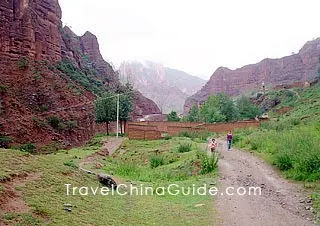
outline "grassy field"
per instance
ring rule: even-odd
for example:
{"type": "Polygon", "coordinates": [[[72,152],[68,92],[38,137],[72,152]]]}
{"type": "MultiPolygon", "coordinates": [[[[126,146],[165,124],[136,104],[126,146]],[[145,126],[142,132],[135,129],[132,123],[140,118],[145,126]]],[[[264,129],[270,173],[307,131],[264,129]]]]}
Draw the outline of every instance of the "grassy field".
{"type": "Polygon", "coordinates": [[[299,98],[296,94],[292,95],[292,93],[284,95],[284,91],[277,92],[273,91],[271,94],[272,96],[281,97],[282,103],[279,107],[292,107],[292,110],[282,115],[271,113],[272,119],[267,122],[262,124],[260,129],[247,129],[234,132],[234,142],[237,147],[254,151],[268,162],[279,168],[287,178],[303,182],[307,188],[312,189],[315,206],[320,213],[320,120],[320,84],[305,90],[298,89],[294,91],[299,94],[299,98]]]}
{"type": "MultiPolygon", "coordinates": [[[[105,196],[89,194],[88,196],[73,195],[67,196],[65,183],[78,187],[101,187],[94,176],[79,171],[77,166],[85,157],[99,150],[101,146],[100,141],[105,137],[97,137],[90,145],[68,151],[60,151],[56,154],[44,155],[32,155],[15,150],[0,150],[0,180],[13,179],[24,173],[41,175],[37,180],[30,180],[25,185],[15,188],[22,194],[22,198],[31,209],[28,213],[10,212],[1,213],[2,222],[12,225],[142,225],[212,225],[215,221],[215,214],[213,198],[209,196],[185,196],[181,195],[173,196],[166,194],[162,196],[153,195],[143,196],[131,195],[133,196],[109,195],[105,196]],[[72,212],[65,211],[63,205],[68,203],[73,204],[72,212]]],[[[197,153],[202,144],[194,142],[188,138],[174,138],[169,140],[153,141],[126,141],[113,158],[109,157],[102,161],[105,165],[104,170],[115,175],[122,180],[138,186],[142,184],[158,187],[166,187],[171,183],[185,186],[209,184],[215,181],[216,176],[214,172],[205,175],[201,175],[201,164],[197,153]],[[190,150],[179,151],[180,144],[191,144],[190,150]],[[153,161],[161,163],[150,165],[153,161]]],[[[2,182],[0,194],[5,194],[6,190],[2,182]]]]}

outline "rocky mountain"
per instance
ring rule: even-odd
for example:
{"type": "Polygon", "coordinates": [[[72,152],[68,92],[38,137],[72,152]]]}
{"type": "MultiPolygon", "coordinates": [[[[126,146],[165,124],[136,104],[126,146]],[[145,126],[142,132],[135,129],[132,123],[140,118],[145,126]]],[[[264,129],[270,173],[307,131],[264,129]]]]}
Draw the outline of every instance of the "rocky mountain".
{"type": "MultiPolygon", "coordinates": [[[[109,64],[101,56],[97,39],[94,35],[89,32],[80,37],[76,35],[67,27],[62,28],[61,11],[58,0],[7,0],[0,2],[0,84],[0,146],[5,146],[9,144],[17,145],[35,143],[39,149],[47,150],[56,148],[60,146],[68,146],[81,144],[103,128],[95,123],[93,102],[103,91],[115,91],[121,88],[118,75],[109,64]]],[[[143,103],[135,101],[136,114],[148,114],[159,113],[158,107],[150,100],[143,97],[137,92],[135,100],[143,99],[143,103]]]]}
{"type": "Polygon", "coordinates": [[[182,113],[183,111],[183,105],[188,96],[193,94],[205,84],[205,80],[188,74],[182,71],[165,67],[163,65],[148,61],[143,63],[137,62],[123,62],[119,69],[121,83],[130,83],[145,96],[153,100],[159,107],[163,113],[168,113],[172,110],[182,113]]]}
{"type": "Polygon", "coordinates": [[[195,94],[186,100],[184,107],[184,112],[187,113],[194,104],[201,103],[205,101],[210,94],[216,94],[222,92],[234,96],[236,96],[246,92],[261,89],[263,82],[266,87],[271,87],[284,85],[288,85],[299,82],[303,83],[314,79],[318,72],[319,67],[320,45],[320,38],[314,40],[307,42],[298,53],[278,59],[265,59],[258,63],[245,66],[239,69],[233,70],[223,67],[218,68],[211,77],[204,87],[195,94]]]}

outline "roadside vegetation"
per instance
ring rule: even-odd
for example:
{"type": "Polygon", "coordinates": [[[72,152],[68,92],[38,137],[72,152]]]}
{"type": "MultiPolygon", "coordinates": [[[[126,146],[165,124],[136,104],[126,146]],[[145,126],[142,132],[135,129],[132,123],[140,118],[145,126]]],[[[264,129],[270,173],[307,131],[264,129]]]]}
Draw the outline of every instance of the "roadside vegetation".
{"type": "MultiPolygon", "coordinates": [[[[101,187],[95,176],[84,173],[78,170],[79,163],[95,152],[101,149],[105,136],[99,135],[84,147],[66,151],[60,150],[54,154],[44,155],[35,155],[17,150],[10,150],[0,149],[0,173],[1,195],[6,194],[6,189],[5,181],[23,179],[25,175],[39,175],[37,179],[29,180],[15,189],[21,193],[23,199],[32,210],[25,212],[6,212],[2,214],[0,219],[4,224],[17,225],[118,225],[137,224],[152,225],[160,222],[165,225],[211,225],[215,223],[213,200],[211,196],[185,196],[181,195],[173,196],[166,194],[162,196],[151,195],[145,196],[97,195],[79,196],[67,196],[65,183],[77,187],[101,187]],[[64,204],[72,204],[72,212],[64,211],[64,204]]],[[[142,184],[155,187],[166,187],[171,183],[186,187],[194,184],[200,186],[214,182],[216,165],[210,165],[210,157],[207,153],[200,151],[207,144],[194,142],[189,138],[172,138],[168,140],[148,141],[136,141],[126,140],[113,157],[107,157],[101,161],[104,166],[103,170],[107,173],[112,174],[124,183],[134,184],[138,187],[142,184]],[[178,149],[186,144],[186,152],[180,153],[178,149]]]]}
{"type": "Polygon", "coordinates": [[[229,96],[224,94],[218,93],[220,94],[209,96],[207,100],[203,103],[201,107],[197,105],[195,105],[191,108],[189,113],[187,117],[182,118],[182,121],[191,122],[204,122],[209,123],[226,122],[230,122],[239,120],[252,119],[262,114],[261,110],[253,104],[247,96],[242,96],[236,99],[233,99],[229,96]]]}
{"type": "Polygon", "coordinates": [[[279,168],[287,178],[304,182],[306,187],[314,190],[314,195],[315,205],[319,211],[320,189],[320,112],[320,83],[305,90],[300,89],[296,89],[292,91],[272,91],[267,98],[280,98],[281,104],[276,108],[280,109],[286,107],[290,107],[288,112],[281,114],[274,112],[270,114],[271,120],[262,124],[260,129],[247,129],[239,130],[234,133],[234,141],[237,147],[242,148],[256,152],[270,163],[279,168]]]}

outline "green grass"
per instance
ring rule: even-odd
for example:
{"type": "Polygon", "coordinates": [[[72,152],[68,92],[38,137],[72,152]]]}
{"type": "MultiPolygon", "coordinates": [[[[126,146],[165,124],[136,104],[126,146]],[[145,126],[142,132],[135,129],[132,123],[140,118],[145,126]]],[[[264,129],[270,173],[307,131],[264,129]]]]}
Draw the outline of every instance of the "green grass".
{"type": "Polygon", "coordinates": [[[181,153],[190,152],[192,149],[192,144],[190,143],[183,143],[179,145],[178,152],[181,153]]]}
{"type": "Polygon", "coordinates": [[[254,151],[268,162],[274,165],[281,170],[284,175],[288,178],[299,181],[303,181],[305,184],[310,183],[314,184],[313,188],[309,191],[313,193],[315,208],[320,212],[320,129],[320,84],[304,90],[300,89],[295,90],[299,93],[300,99],[296,95],[292,95],[292,91],[284,91],[276,92],[274,91],[270,94],[277,97],[283,101],[279,107],[289,106],[294,108],[283,115],[278,115],[274,113],[269,114],[273,117],[269,122],[262,123],[261,128],[257,129],[243,129],[234,132],[234,142],[237,147],[254,151]]]}
{"type": "MultiPolygon", "coordinates": [[[[67,151],[59,151],[54,154],[36,156],[16,150],[10,150],[0,149],[0,179],[14,178],[17,174],[32,173],[40,173],[41,179],[27,182],[24,186],[19,187],[22,197],[31,209],[31,213],[4,213],[1,217],[5,223],[15,225],[147,225],[214,225],[214,209],[212,198],[208,196],[171,196],[167,195],[161,196],[128,196],[112,195],[104,196],[98,195],[78,196],[67,196],[65,183],[73,186],[80,187],[84,186],[91,187],[101,186],[94,176],[86,174],[75,168],[83,158],[99,150],[102,144],[103,136],[98,136],[82,148],[78,148],[67,151]],[[65,203],[72,203],[72,212],[67,212],[62,209],[65,203]],[[199,203],[205,206],[195,207],[199,203]]],[[[169,171],[175,169],[177,173],[180,166],[190,166],[187,159],[194,156],[194,151],[182,154],[176,152],[181,139],[174,138],[169,141],[126,141],[122,148],[127,150],[122,154],[118,151],[115,160],[110,157],[105,160],[107,173],[111,168],[117,169],[117,175],[125,174],[127,179],[134,181],[138,178],[137,184],[144,183],[158,187],[162,186],[167,187],[169,181],[173,181],[177,184],[186,186],[194,183],[200,185],[212,182],[214,174],[199,176],[189,176],[182,179],[178,174],[165,176],[169,171]],[[165,165],[152,169],[147,158],[153,154],[156,148],[165,158],[165,165]],[[150,180],[146,177],[152,179],[153,183],[139,182],[150,180]],[[116,168],[118,162],[124,163],[116,168]],[[144,175],[145,180],[137,174],[144,175]],[[131,165],[127,162],[136,163],[131,165]],[[145,172],[146,168],[150,171],[145,172]]]]}

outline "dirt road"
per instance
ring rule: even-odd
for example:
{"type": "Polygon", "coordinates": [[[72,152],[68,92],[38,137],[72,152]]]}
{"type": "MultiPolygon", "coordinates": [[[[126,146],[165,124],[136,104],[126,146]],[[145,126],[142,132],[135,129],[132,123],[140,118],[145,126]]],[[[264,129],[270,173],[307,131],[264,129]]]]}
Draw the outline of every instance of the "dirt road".
{"type": "Polygon", "coordinates": [[[293,226],[316,225],[312,220],[312,208],[311,200],[307,198],[301,186],[291,183],[280,177],[274,169],[255,156],[251,153],[233,149],[228,152],[225,141],[218,141],[222,143],[221,152],[221,158],[219,162],[220,181],[219,186],[219,192],[225,192],[227,187],[233,187],[236,189],[228,191],[236,193],[238,187],[244,187],[248,193],[248,187],[261,187],[261,196],[238,195],[228,196],[226,194],[217,196],[216,205],[219,214],[220,224],[230,226],[234,225],[241,226],[255,225],[262,226],[293,226]]]}

